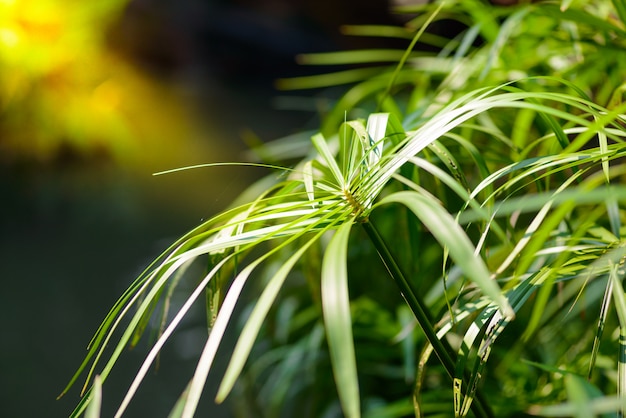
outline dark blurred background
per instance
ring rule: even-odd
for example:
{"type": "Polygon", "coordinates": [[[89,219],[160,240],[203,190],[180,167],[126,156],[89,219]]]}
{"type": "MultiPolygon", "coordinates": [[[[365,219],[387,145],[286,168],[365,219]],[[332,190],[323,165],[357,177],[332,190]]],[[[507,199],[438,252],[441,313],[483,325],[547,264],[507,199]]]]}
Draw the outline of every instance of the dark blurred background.
{"type": "MultiPolygon", "coordinates": [[[[0,417],[64,417],[77,405],[81,382],[59,401],[55,400],[82,360],[87,344],[108,310],[140,271],[176,238],[225,206],[247,185],[266,172],[255,169],[209,168],[155,177],[150,174],[165,169],[210,162],[245,160],[246,139],[270,140],[319,125],[317,112],[275,107],[278,97],[291,96],[313,104],[328,92],[279,92],[274,89],[274,79],[323,71],[296,65],[295,54],[361,47],[365,41],[340,36],[339,26],[348,23],[387,23],[393,19],[385,1],[246,0],[232,1],[204,0],[114,0],[102,1],[0,0],[0,280],[0,417]]],[[[165,417],[192,374],[205,337],[203,326],[185,326],[165,350],[159,371],[150,374],[125,417],[165,417]]],[[[104,387],[103,417],[112,416],[145,354],[146,344],[125,353],[104,387]]],[[[228,407],[213,406],[214,385],[205,394],[198,416],[229,417],[228,407]]]]}

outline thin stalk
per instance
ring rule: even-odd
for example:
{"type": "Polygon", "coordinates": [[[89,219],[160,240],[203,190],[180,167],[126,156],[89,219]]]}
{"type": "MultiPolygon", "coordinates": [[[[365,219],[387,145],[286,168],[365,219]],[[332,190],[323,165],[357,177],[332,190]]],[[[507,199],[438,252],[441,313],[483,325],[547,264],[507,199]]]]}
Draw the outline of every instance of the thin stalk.
{"type": "MultiPolygon", "coordinates": [[[[373,224],[369,220],[361,224],[377,251],[381,259],[387,270],[399,288],[404,299],[409,307],[412,311],[418,323],[450,378],[453,380],[455,375],[455,362],[453,359],[453,351],[447,341],[439,339],[432,325],[433,321],[426,304],[422,301],[418,294],[414,292],[401,269],[396,262],[385,242],[373,224]]],[[[477,417],[486,418],[493,418],[494,416],[480,392],[477,390],[474,401],[470,406],[477,417]]]]}
{"type": "Polygon", "coordinates": [[[402,68],[409,57],[418,40],[419,40],[427,28],[441,10],[445,2],[441,2],[439,6],[428,18],[413,38],[409,46],[405,51],[397,66],[392,74],[386,89],[380,97],[377,107],[377,112],[379,108],[380,110],[382,104],[390,92],[395,83],[398,76],[402,68]]]}

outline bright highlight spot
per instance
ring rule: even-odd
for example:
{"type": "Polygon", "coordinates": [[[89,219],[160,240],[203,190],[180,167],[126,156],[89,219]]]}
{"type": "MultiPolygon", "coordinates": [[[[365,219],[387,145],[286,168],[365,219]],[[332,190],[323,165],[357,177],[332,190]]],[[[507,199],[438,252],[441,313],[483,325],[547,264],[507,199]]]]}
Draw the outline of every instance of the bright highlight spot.
{"type": "Polygon", "coordinates": [[[0,47],[7,48],[11,49],[16,47],[19,43],[19,37],[18,33],[14,30],[7,28],[0,28],[0,47]]]}

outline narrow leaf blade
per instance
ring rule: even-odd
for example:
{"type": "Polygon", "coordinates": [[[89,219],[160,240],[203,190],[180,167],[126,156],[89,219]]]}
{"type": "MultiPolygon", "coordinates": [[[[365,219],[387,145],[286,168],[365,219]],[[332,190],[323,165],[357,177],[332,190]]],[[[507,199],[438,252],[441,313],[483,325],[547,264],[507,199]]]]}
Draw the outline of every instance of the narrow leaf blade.
{"type": "Polygon", "coordinates": [[[488,270],[482,259],[475,255],[474,247],[465,233],[450,214],[449,214],[432,198],[427,197],[415,192],[404,191],[395,193],[384,198],[380,203],[401,203],[411,210],[428,228],[440,244],[448,248],[450,256],[461,269],[483,292],[487,296],[497,303],[499,307],[507,318],[514,316],[514,312],[496,282],[491,278],[488,270]]]}
{"type": "Polygon", "coordinates": [[[325,323],[332,365],[339,397],[345,416],[349,418],[360,418],[359,391],[352,328],[347,280],[347,267],[346,262],[348,241],[352,223],[347,221],[337,231],[330,242],[324,256],[322,267],[321,289],[323,314],[325,323]]]}

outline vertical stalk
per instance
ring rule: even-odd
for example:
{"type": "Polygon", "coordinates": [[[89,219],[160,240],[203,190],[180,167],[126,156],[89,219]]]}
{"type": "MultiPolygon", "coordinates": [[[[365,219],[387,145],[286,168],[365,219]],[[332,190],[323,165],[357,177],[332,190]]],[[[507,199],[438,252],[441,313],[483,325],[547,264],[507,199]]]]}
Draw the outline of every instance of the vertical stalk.
{"type": "Polygon", "coordinates": [[[619,347],[618,364],[618,375],[617,388],[618,396],[621,402],[620,408],[618,412],[618,418],[624,418],[626,411],[624,404],[626,400],[626,326],[620,325],[619,347]]]}
{"type": "MultiPolygon", "coordinates": [[[[375,227],[367,220],[361,224],[377,251],[382,261],[390,275],[400,289],[401,293],[407,304],[412,311],[418,323],[450,378],[453,380],[455,376],[455,362],[453,359],[453,351],[446,340],[440,340],[437,336],[432,324],[433,324],[432,318],[426,305],[412,288],[392,255],[383,239],[375,227]]],[[[479,391],[477,391],[474,401],[471,405],[471,408],[477,417],[486,418],[493,418],[493,414],[479,391]]]]}

